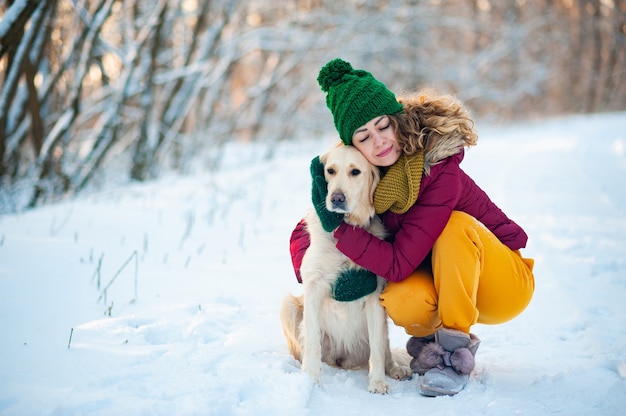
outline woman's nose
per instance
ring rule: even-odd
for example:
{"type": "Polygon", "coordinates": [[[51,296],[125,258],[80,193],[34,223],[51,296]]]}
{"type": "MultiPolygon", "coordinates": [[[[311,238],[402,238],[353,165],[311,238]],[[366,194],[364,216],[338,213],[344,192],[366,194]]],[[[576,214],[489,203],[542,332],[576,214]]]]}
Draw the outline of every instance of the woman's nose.
{"type": "Polygon", "coordinates": [[[380,134],[376,133],[373,133],[373,137],[375,146],[377,146],[377,147],[383,144],[384,142],[383,138],[380,134]]]}

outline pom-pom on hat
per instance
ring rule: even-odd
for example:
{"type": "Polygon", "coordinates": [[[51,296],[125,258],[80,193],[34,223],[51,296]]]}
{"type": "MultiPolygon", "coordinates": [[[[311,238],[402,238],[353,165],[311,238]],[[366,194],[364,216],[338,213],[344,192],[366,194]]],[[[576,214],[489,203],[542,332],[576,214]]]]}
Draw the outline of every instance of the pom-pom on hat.
{"type": "Polygon", "coordinates": [[[357,129],[376,117],[384,115],[399,113],[403,111],[403,107],[397,100],[394,94],[383,84],[374,78],[371,73],[363,70],[354,70],[350,63],[337,58],[327,63],[320,71],[317,80],[323,92],[327,93],[326,103],[333,116],[335,126],[343,143],[347,145],[352,145],[352,136],[357,129]]]}

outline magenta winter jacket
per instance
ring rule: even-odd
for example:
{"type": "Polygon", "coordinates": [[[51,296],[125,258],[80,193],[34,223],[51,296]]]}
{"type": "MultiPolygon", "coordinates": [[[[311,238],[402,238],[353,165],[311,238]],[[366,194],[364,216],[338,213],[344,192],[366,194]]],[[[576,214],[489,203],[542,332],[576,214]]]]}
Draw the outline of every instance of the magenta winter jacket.
{"type": "Polygon", "coordinates": [[[465,152],[461,152],[446,158],[439,163],[431,166],[429,175],[423,175],[417,202],[404,214],[396,214],[388,211],[380,216],[390,235],[387,241],[381,241],[364,230],[344,223],[335,230],[334,235],[338,240],[337,248],[348,257],[363,267],[391,281],[397,282],[406,278],[415,270],[428,254],[447,223],[453,210],[463,211],[474,217],[491,230],[500,241],[514,251],[526,246],[527,236],[523,229],[506,216],[459,166],[465,152]]]}

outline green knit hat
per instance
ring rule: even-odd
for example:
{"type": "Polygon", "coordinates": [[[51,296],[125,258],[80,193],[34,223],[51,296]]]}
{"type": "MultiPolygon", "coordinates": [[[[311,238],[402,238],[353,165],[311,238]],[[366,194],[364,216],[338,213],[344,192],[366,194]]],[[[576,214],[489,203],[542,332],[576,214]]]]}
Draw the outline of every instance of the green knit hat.
{"type": "Polygon", "coordinates": [[[352,145],[352,136],[357,129],[376,117],[403,112],[403,107],[397,100],[394,94],[383,84],[374,78],[371,73],[361,70],[354,70],[349,63],[338,58],[329,62],[320,70],[317,80],[323,91],[327,93],[326,103],[333,116],[335,126],[343,143],[347,145],[352,145]]]}

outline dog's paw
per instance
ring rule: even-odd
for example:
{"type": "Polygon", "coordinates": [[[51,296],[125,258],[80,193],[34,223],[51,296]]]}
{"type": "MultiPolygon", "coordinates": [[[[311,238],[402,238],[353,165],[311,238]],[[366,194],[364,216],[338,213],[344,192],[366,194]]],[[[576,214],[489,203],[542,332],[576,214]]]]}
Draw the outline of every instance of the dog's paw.
{"type": "Polygon", "coordinates": [[[315,384],[319,386],[320,384],[321,386],[321,375],[319,372],[316,374],[310,373],[309,371],[308,375],[309,374],[315,384]]]}
{"type": "Polygon", "coordinates": [[[368,387],[369,392],[379,394],[386,394],[390,393],[390,388],[388,384],[384,381],[382,380],[371,380],[368,387]]]}
{"type": "Polygon", "coordinates": [[[407,380],[412,378],[412,371],[410,367],[409,367],[396,364],[391,367],[387,373],[389,377],[400,381],[403,380],[407,380]]]}
{"type": "Polygon", "coordinates": [[[315,384],[320,385],[321,383],[321,369],[319,365],[317,366],[314,365],[310,366],[303,365],[302,370],[309,375],[315,384]]]}

